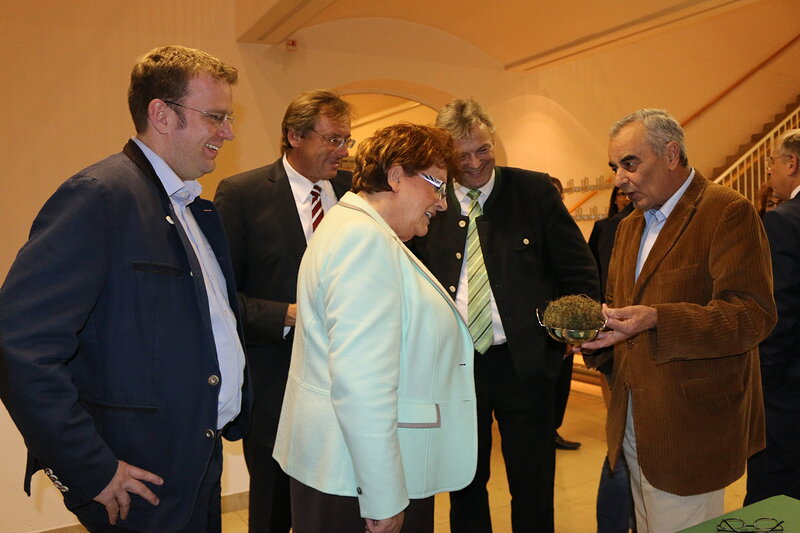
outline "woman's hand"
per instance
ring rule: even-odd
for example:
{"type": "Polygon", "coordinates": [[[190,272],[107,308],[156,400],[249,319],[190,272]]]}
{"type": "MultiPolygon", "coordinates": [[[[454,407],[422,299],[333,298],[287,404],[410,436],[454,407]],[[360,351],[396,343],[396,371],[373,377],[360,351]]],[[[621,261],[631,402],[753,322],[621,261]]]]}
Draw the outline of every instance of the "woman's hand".
{"type": "Polygon", "coordinates": [[[377,520],[369,518],[365,519],[366,525],[365,531],[369,533],[400,533],[404,519],[404,512],[401,512],[394,516],[386,519],[377,520]]]}

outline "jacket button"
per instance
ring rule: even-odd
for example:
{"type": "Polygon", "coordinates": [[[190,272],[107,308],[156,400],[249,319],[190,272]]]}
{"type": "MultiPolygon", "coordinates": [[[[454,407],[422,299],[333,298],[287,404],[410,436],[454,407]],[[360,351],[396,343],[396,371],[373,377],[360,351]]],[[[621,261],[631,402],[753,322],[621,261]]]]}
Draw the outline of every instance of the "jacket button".
{"type": "Polygon", "coordinates": [[[467,223],[463,220],[460,220],[459,223],[459,227],[465,227],[467,223]]]}
{"type": "Polygon", "coordinates": [[[207,429],[206,431],[205,429],[205,436],[208,438],[214,438],[215,434],[215,431],[211,429],[207,429]]]}
{"type": "Polygon", "coordinates": [[[635,345],[636,344],[634,339],[628,339],[626,342],[626,347],[629,349],[633,349],[635,345]]]}
{"type": "Polygon", "coordinates": [[[69,491],[69,487],[62,485],[58,487],[58,490],[62,492],[62,493],[66,493],[69,491]]]}
{"type": "Polygon", "coordinates": [[[528,238],[524,238],[522,241],[525,246],[526,244],[526,246],[530,244],[530,240],[528,238]]]}
{"type": "Polygon", "coordinates": [[[212,375],[208,377],[208,384],[214,386],[218,385],[220,381],[219,377],[216,375],[212,375]]]}
{"type": "Polygon", "coordinates": [[[451,285],[448,288],[451,293],[455,293],[456,291],[456,287],[451,285]]]}
{"type": "Polygon", "coordinates": [[[53,470],[49,468],[46,468],[43,470],[45,474],[49,477],[49,476],[53,475],[53,470]]]}
{"type": "Polygon", "coordinates": [[[455,255],[456,259],[461,260],[462,258],[462,253],[458,252],[455,255]]]}

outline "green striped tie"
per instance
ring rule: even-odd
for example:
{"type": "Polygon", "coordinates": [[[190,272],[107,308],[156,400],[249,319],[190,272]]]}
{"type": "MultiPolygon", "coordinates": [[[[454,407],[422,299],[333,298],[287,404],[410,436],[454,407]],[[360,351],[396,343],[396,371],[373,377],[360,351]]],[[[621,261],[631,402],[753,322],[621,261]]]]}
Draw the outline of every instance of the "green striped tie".
{"type": "Polygon", "coordinates": [[[490,300],[490,290],[488,276],[485,266],[475,219],[482,214],[482,209],[478,201],[481,190],[470,190],[467,194],[471,200],[469,212],[469,223],[467,241],[468,306],[468,326],[474,342],[476,351],[482,354],[491,346],[493,339],[492,318],[490,300]]]}

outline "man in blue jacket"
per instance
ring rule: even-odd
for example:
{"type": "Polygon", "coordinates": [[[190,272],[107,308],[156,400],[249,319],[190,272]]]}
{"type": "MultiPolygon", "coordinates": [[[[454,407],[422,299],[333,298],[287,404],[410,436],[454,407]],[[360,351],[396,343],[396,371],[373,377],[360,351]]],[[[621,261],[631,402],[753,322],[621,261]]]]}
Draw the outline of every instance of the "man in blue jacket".
{"type": "Polygon", "coordinates": [[[770,183],[776,196],[783,201],[778,207],[764,214],[763,220],[770,246],[774,284],[774,296],[779,319],[771,333],[759,346],[759,350],[766,421],[766,448],[748,459],[746,505],[777,495],[785,495],[800,499],[800,336],[797,331],[800,315],[800,128],[786,132],[776,144],[769,160],[770,183]]]}
{"type": "Polygon", "coordinates": [[[41,468],[63,494],[66,505],[90,531],[220,531],[221,437],[240,438],[248,424],[249,397],[232,270],[222,226],[212,203],[198,198],[201,188],[196,179],[215,169],[215,160],[225,141],[233,140],[231,87],[237,80],[237,70],[202,51],[165,45],[140,57],[133,69],[128,96],[136,133],[121,152],[86,168],[65,182],[44,205],[0,292],[0,395],[29,449],[24,489],[29,492],[31,475],[41,468]]]}

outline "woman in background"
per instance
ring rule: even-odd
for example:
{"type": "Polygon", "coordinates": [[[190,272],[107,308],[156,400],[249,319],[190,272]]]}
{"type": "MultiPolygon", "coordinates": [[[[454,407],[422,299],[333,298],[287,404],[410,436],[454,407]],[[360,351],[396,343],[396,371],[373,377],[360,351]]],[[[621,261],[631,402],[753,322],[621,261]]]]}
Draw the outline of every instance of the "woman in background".
{"type": "Polygon", "coordinates": [[[763,217],[764,213],[772,210],[779,205],[783,201],[775,195],[773,189],[768,183],[764,183],[760,188],[757,194],[757,211],[759,216],[763,217]]]}
{"type": "Polygon", "coordinates": [[[433,532],[433,494],[465,487],[474,477],[477,449],[472,339],[447,292],[402,243],[427,233],[430,218],[446,208],[445,184],[461,167],[450,135],[437,128],[400,123],[380,130],[358,147],[352,188],[323,219],[301,262],[298,284],[298,316],[289,376],[273,455],[291,478],[292,521],[294,533],[345,532],[404,532],[433,532]]]}

